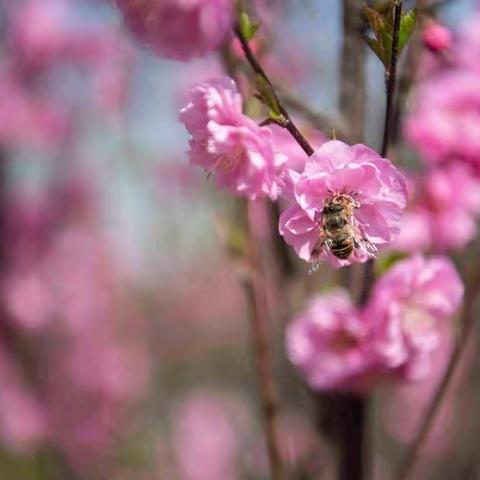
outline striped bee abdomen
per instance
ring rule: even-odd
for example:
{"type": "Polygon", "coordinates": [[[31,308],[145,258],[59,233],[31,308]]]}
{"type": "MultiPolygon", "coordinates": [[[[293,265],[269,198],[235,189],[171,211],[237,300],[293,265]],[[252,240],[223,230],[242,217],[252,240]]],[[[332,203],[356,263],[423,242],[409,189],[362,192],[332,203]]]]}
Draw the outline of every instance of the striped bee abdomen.
{"type": "Polygon", "coordinates": [[[336,238],[331,238],[331,244],[330,249],[333,255],[340,259],[345,259],[349,258],[352,253],[354,248],[354,244],[350,235],[340,235],[336,238]]]}

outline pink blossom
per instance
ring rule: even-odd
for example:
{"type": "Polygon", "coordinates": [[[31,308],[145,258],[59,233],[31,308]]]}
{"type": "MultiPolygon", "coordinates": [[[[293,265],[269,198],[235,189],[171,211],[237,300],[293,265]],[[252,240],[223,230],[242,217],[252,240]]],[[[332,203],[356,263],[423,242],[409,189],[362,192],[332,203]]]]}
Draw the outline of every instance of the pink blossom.
{"type": "Polygon", "coordinates": [[[435,21],[432,21],[427,23],[422,33],[422,37],[424,45],[429,49],[435,52],[440,52],[446,50],[450,48],[452,44],[452,35],[450,31],[446,27],[435,21]]]}
{"type": "Polygon", "coordinates": [[[240,475],[236,464],[240,453],[242,432],[248,419],[244,407],[237,399],[221,393],[207,390],[200,390],[190,394],[174,411],[173,434],[173,446],[180,477],[185,480],[232,480],[239,479],[240,475]]]}
{"type": "MultiPolygon", "coordinates": [[[[337,194],[347,194],[357,204],[351,220],[359,241],[366,240],[380,248],[389,244],[399,232],[403,210],[406,205],[407,196],[405,181],[402,174],[386,159],[381,158],[376,152],[361,144],[351,146],[339,141],[328,141],[321,146],[307,162],[303,175],[290,171],[283,175],[282,195],[295,203],[281,214],[279,230],[286,242],[294,247],[298,255],[308,262],[316,260],[312,253],[319,240],[319,232],[322,222],[322,210],[325,204],[337,194]]],[[[372,255],[359,242],[359,247],[347,260],[340,260],[327,251],[322,254],[334,266],[343,266],[355,262],[364,262],[372,255]]]]}
{"type": "Polygon", "coordinates": [[[397,263],[376,283],[369,303],[363,317],[374,323],[377,352],[389,369],[404,378],[413,379],[424,377],[429,371],[431,354],[438,346],[441,326],[449,320],[458,308],[462,300],[464,288],[461,280],[451,261],[445,257],[436,257],[428,260],[418,255],[397,263]]]}
{"type": "Polygon", "coordinates": [[[443,167],[439,167],[428,171],[420,178],[413,182],[414,188],[413,202],[406,213],[400,234],[395,243],[395,247],[405,251],[430,250],[441,252],[450,249],[458,249],[463,247],[474,238],[477,231],[476,220],[480,211],[480,181],[462,164],[455,163],[443,167]]]}
{"type": "Polygon", "coordinates": [[[376,364],[376,357],[370,333],[372,327],[362,319],[360,314],[350,300],[347,293],[341,290],[337,290],[314,298],[306,310],[288,327],[286,339],[287,351],[289,359],[302,373],[311,387],[317,390],[341,390],[360,391],[364,389],[370,384],[376,364]]]}
{"type": "Polygon", "coordinates": [[[463,67],[480,73],[480,34],[479,30],[480,22],[480,15],[477,11],[468,21],[463,24],[459,32],[457,41],[454,46],[453,55],[453,60],[456,66],[463,67]]]}
{"type": "Polygon", "coordinates": [[[427,163],[434,164],[456,161],[464,162],[473,166],[477,173],[480,169],[480,96],[478,85],[480,78],[479,73],[470,70],[458,69],[442,73],[424,81],[419,88],[416,97],[416,104],[406,123],[406,134],[411,143],[417,148],[427,163]]]}
{"type": "Polygon", "coordinates": [[[117,5],[122,11],[128,26],[138,40],[154,49],[157,54],[162,57],[184,61],[195,57],[202,56],[218,48],[226,38],[232,25],[233,17],[233,0],[116,0],[117,5]]]}
{"type": "MultiPolygon", "coordinates": [[[[277,152],[286,156],[287,158],[287,162],[286,167],[298,172],[302,172],[309,157],[299,145],[289,132],[284,128],[274,124],[269,126],[272,133],[272,138],[274,149],[277,152]]],[[[313,131],[308,133],[308,138],[310,142],[315,148],[319,148],[326,139],[322,132],[318,131],[313,131]]]]}
{"type": "Polygon", "coordinates": [[[242,114],[242,99],[233,80],[227,77],[221,77],[194,85],[190,90],[188,103],[181,111],[180,118],[191,135],[189,156],[191,164],[199,166],[209,172],[215,172],[217,187],[229,189],[234,195],[256,199],[267,196],[273,199],[277,196],[277,175],[286,161],[285,156],[274,153],[270,130],[266,127],[259,127],[252,119],[242,114]]]}

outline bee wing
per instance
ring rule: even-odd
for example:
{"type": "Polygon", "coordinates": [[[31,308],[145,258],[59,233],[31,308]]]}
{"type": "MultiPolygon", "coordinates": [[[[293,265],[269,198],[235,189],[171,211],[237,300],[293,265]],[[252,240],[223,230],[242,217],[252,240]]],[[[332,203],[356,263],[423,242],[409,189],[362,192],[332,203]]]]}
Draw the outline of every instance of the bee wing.
{"type": "Polygon", "coordinates": [[[357,224],[354,219],[352,222],[352,232],[355,244],[355,248],[360,248],[358,247],[363,246],[369,257],[376,258],[378,254],[378,250],[376,246],[364,237],[357,224]]]}
{"type": "Polygon", "coordinates": [[[319,237],[313,248],[311,252],[310,267],[307,273],[310,275],[316,272],[319,268],[321,264],[325,259],[328,252],[328,241],[323,233],[320,233],[319,237]]]}

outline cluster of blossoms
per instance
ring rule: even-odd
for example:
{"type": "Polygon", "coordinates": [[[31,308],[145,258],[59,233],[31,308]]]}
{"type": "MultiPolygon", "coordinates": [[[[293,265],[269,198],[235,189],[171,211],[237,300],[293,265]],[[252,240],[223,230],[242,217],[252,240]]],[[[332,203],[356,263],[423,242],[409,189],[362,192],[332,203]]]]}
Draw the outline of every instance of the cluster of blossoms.
{"type": "Polygon", "coordinates": [[[463,295],[463,285],[452,263],[444,257],[424,258],[418,255],[399,262],[378,280],[367,304],[361,308],[355,307],[345,291],[339,290],[316,297],[305,312],[290,325],[287,335],[287,350],[291,361],[297,366],[313,389],[364,392],[375,385],[379,380],[396,379],[416,380],[424,377],[429,373],[432,354],[440,343],[441,333],[461,303],[463,295]]]}
{"type": "MultiPolygon", "coordinates": [[[[170,429],[174,463],[171,467],[173,477],[188,480],[236,480],[242,478],[242,470],[247,472],[253,478],[262,478],[268,475],[268,461],[266,447],[251,408],[244,398],[232,392],[206,388],[189,391],[177,404],[170,414],[170,429]]],[[[306,472],[320,474],[325,468],[328,461],[328,454],[319,458],[318,451],[323,452],[323,447],[318,440],[308,419],[297,411],[287,411],[279,419],[279,430],[281,441],[281,453],[293,472],[300,474],[306,472]]]]}
{"type": "Polygon", "coordinates": [[[88,468],[109,455],[129,411],[146,389],[148,374],[148,363],[139,316],[127,300],[122,278],[109,255],[106,240],[91,223],[93,202],[90,189],[79,177],[56,186],[49,194],[30,196],[16,194],[9,206],[10,216],[4,230],[10,242],[4,254],[4,271],[1,279],[4,308],[4,316],[0,342],[0,379],[1,387],[0,440],[7,449],[16,453],[28,453],[41,444],[52,445],[67,461],[69,465],[79,471],[88,468]],[[13,338],[17,338],[31,345],[27,353],[13,338]],[[25,368],[29,363],[36,367],[31,370],[25,368]]]}
{"type": "Polygon", "coordinates": [[[251,119],[242,113],[242,100],[234,82],[227,76],[192,86],[187,104],[181,111],[180,118],[191,135],[189,156],[191,164],[200,166],[210,173],[215,172],[218,187],[228,188],[233,194],[254,200],[269,196],[273,201],[280,195],[289,205],[282,215],[280,221],[280,232],[288,244],[292,245],[299,256],[308,263],[317,260],[312,253],[320,237],[323,207],[333,198],[341,195],[348,196],[356,206],[351,219],[353,234],[359,241],[359,247],[350,259],[340,260],[328,252],[323,253],[333,266],[342,266],[357,261],[365,261],[372,256],[372,251],[365,248],[362,241],[367,241],[378,248],[391,243],[398,233],[407,198],[405,181],[401,173],[386,159],[380,157],[376,152],[361,144],[351,146],[339,141],[324,142],[310,158],[300,152],[277,130],[281,127],[260,127],[251,119]]]}
{"type": "Polygon", "coordinates": [[[268,196],[273,200],[277,198],[279,187],[279,175],[287,161],[286,156],[274,150],[271,132],[268,127],[260,127],[242,112],[242,98],[233,80],[227,77],[220,77],[193,86],[189,93],[187,105],[181,110],[180,118],[191,135],[189,156],[191,164],[200,166],[210,173],[215,172],[218,188],[228,188],[235,196],[244,196],[253,200],[268,196]]]}
{"type": "Polygon", "coordinates": [[[75,108],[78,104],[79,90],[75,88],[74,95],[61,85],[63,94],[59,95],[58,74],[68,71],[73,77],[81,76],[83,85],[87,85],[89,97],[95,99],[91,104],[103,114],[117,113],[125,100],[129,77],[129,67],[132,63],[132,51],[125,40],[113,26],[105,28],[87,24],[81,26],[75,25],[72,16],[73,3],[68,0],[28,0],[24,2],[3,2],[1,6],[4,17],[8,19],[2,31],[2,58],[0,62],[0,97],[2,104],[0,115],[0,142],[4,148],[29,145],[52,149],[58,146],[72,131],[75,108]]]}
{"type": "Polygon", "coordinates": [[[406,135],[410,142],[420,154],[426,170],[422,177],[412,179],[412,189],[416,194],[407,213],[397,247],[405,251],[425,250],[442,251],[461,248],[474,238],[477,230],[477,221],[480,208],[480,143],[479,139],[480,111],[480,99],[477,86],[480,79],[480,63],[475,55],[480,49],[480,39],[478,35],[479,18],[475,16],[453,43],[451,33],[440,25],[433,23],[427,25],[423,37],[427,49],[425,60],[426,70],[424,79],[420,83],[415,96],[414,107],[406,121],[406,135]]]}
{"type": "Polygon", "coordinates": [[[159,56],[177,60],[187,60],[204,55],[220,47],[227,37],[232,27],[233,19],[233,0],[227,0],[120,0],[116,0],[117,5],[122,11],[129,29],[140,42],[152,48],[159,56]]]}

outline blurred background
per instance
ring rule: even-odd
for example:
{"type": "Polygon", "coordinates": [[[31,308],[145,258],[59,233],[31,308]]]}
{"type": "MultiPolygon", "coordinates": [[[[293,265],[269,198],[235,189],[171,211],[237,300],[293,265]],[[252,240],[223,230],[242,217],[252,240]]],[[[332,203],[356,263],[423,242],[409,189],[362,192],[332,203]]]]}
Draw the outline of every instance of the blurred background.
{"type": "MultiPolygon", "coordinates": [[[[268,478],[268,466],[262,437],[243,296],[231,257],[222,243],[222,217],[233,207],[228,195],[217,191],[200,170],[189,167],[187,158],[188,135],[177,119],[189,85],[223,71],[216,55],[186,64],[163,60],[135,43],[123,26],[120,14],[108,0],[0,0],[0,312],[0,478],[7,480],[106,479],[227,480],[268,478]]],[[[341,6],[339,0],[259,1],[257,5],[269,39],[268,69],[285,88],[296,92],[315,110],[337,115],[341,34],[341,6]]],[[[284,359],[281,324],[275,326],[282,394],[282,443],[291,468],[297,479],[328,478],[332,468],[328,442],[315,433],[309,394],[284,359]]],[[[390,464],[410,437],[436,379],[434,374],[427,383],[380,392],[376,417],[382,462],[377,467],[379,480],[390,478],[390,464]]],[[[368,89],[366,143],[375,149],[380,145],[383,117],[384,87],[382,65],[370,52],[367,59],[368,89]]],[[[452,443],[461,442],[465,424],[451,401],[430,437],[427,462],[447,460],[452,443]]],[[[472,15],[474,1],[451,0],[437,10],[441,21],[454,29],[472,15]]],[[[466,447],[453,472],[445,468],[433,478],[480,478],[459,473],[473,451],[466,447]]],[[[462,392],[461,411],[478,408],[477,389],[462,392]]],[[[445,345],[437,364],[441,374],[450,346],[445,345]]],[[[310,285],[300,284],[297,297],[301,298],[310,285]]]]}

